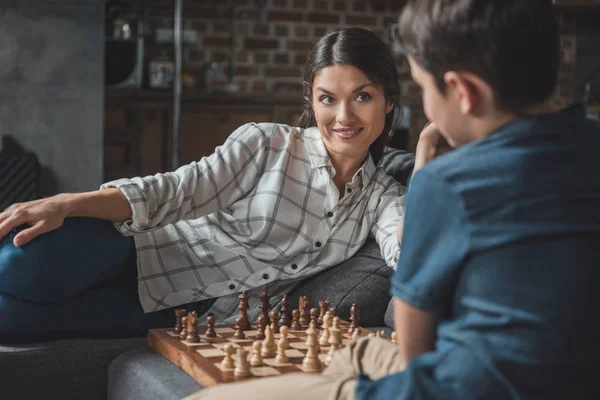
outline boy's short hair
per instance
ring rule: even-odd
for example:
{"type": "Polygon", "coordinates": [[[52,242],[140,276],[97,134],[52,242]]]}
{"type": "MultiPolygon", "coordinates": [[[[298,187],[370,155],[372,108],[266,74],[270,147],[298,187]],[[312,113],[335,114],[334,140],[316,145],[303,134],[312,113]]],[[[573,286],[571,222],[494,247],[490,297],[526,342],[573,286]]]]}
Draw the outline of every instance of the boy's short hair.
{"type": "Polygon", "coordinates": [[[560,51],[558,28],[551,0],[409,0],[400,16],[398,38],[406,51],[424,70],[432,74],[440,91],[445,93],[444,75],[448,70],[472,72],[488,83],[494,91],[496,106],[501,109],[518,113],[526,107],[546,100],[554,93],[557,82],[560,51]]]}

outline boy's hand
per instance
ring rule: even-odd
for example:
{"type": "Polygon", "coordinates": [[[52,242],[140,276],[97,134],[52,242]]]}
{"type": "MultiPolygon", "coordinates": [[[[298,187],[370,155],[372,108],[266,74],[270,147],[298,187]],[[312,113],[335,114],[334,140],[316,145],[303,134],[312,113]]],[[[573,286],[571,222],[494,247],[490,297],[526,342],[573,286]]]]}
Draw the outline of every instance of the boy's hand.
{"type": "Polygon", "coordinates": [[[427,163],[448,150],[449,146],[435,123],[431,122],[426,125],[420,134],[416,149],[415,165],[414,166],[413,173],[422,168],[427,163]]]}

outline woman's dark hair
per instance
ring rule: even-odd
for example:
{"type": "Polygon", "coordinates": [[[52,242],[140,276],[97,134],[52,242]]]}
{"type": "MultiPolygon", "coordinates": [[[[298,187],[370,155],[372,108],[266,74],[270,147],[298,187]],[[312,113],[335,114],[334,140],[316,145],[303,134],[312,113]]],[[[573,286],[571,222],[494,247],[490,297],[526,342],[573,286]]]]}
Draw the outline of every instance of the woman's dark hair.
{"type": "MultiPolygon", "coordinates": [[[[295,125],[304,128],[316,126],[316,121],[312,104],[312,87],[315,76],[324,68],[336,65],[343,65],[352,66],[362,71],[372,83],[383,85],[386,100],[391,101],[396,107],[399,103],[400,89],[395,62],[390,48],[373,33],[365,29],[353,27],[329,33],[318,41],[310,53],[303,69],[303,110],[296,119],[295,125]]],[[[382,132],[370,147],[369,151],[375,164],[379,163],[383,154],[384,148],[389,142],[393,134],[393,128],[400,118],[400,112],[396,113],[395,109],[386,114],[384,127],[382,132]]]]}
{"type": "Polygon", "coordinates": [[[444,74],[451,70],[472,72],[490,85],[494,92],[494,100],[498,108],[519,114],[527,107],[545,101],[554,93],[557,83],[559,60],[559,34],[551,0],[409,0],[400,15],[398,38],[405,51],[423,69],[433,75],[438,89],[445,94],[444,74]]]}

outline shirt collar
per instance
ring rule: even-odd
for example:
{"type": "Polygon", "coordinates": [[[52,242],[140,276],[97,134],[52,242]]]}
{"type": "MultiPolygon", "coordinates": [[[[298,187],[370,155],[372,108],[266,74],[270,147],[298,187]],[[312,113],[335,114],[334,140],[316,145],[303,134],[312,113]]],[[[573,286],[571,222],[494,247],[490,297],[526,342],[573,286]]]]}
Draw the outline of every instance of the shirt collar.
{"type": "MultiPolygon", "coordinates": [[[[311,166],[313,169],[324,167],[328,167],[333,171],[334,169],[324,144],[321,133],[317,127],[312,127],[304,130],[304,137],[308,147],[311,166]]],[[[352,186],[358,182],[364,187],[368,185],[375,175],[376,171],[376,166],[369,152],[367,159],[354,175],[351,184],[352,186]]]]}

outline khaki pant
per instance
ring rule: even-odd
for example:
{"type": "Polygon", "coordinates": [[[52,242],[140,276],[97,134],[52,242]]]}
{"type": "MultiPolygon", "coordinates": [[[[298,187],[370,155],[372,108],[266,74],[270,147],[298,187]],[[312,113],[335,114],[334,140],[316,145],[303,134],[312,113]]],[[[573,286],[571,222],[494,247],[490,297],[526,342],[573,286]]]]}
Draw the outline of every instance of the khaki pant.
{"type": "Polygon", "coordinates": [[[338,351],[327,368],[320,374],[299,373],[287,374],[275,377],[251,380],[245,382],[226,384],[219,387],[204,389],[186,398],[185,400],[236,399],[244,400],[257,399],[265,400],[276,399],[283,399],[287,400],[304,399],[317,400],[321,399],[334,400],[355,400],[356,377],[359,373],[366,374],[371,380],[375,380],[391,373],[397,372],[403,369],[402,357],[400,357],[397,346],[386,340],[374,337],[364,337],[338,351]]]}

